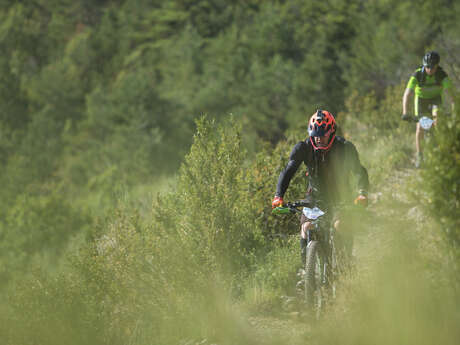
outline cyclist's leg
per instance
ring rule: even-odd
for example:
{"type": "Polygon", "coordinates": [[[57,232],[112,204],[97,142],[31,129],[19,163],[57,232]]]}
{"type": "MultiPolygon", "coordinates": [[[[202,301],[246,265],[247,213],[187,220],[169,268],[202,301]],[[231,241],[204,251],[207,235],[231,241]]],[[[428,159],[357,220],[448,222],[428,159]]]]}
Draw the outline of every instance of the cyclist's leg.
{"type": "MultiPolygon", "coordinates": [[[[422,99],[415,95],[414,112],[417,117],[421,116],[426,110],[427,106],[426,102],[422,99]]],[[[417,121],[416,130],[416,154],[418,158],[422,153],[421,142],[423,139],[423,131],[418,122],[417,121]]]]}
{"type": "Polygon", "coordinates": [[[336,231],[335,234],[336,243],[339,248],[343,250],[347,255],[351,255],[353,247],[353,237],[352,235],[344,225],[342,220],[337,219],[334,223],[334,227],[336,231]]]}
{"type": "Polygon", "coordinates": [[[422,148],[421,143],[424,137],[424,133],[419,123],[417,123],[416,126],[416,154],[419,155],[423,152],[422,148]]]}
{"type": "MultiPolygon", "coordinates": [[[[308,230],[311,226],[311,222],[306,218],[304,214],[302,214],[300,220],[301,225],[300,238],[300,242],[301,256],[302,268],[305,264],[306,260],[306,253],[308,242],[308,230]]],[[[309,202],[313,202],[313,199],[311,194],[312,192],[312,187],[309,182],[305,197],[305,201],[309,202]]]]}
{"type": "MultiPolygon", "coordinates": [[[[415,167],[418,168],[420,167],[423,161],[423,147],[424,131],[421,127],[419,123],[417,123],[416,130],[416,150],[415,167]]],[[[416,116],[420,117],[426,115],[432,114],[433,108],[433,102],[436,100],[430,99],[423,99],[416,97],[416,116]]]]}
{"type": "Polygon", "coordinates": [[[437,104],[433,104],[432,107],[431,111],[433,119],[434,119],[435,122],[437,118],[439,113],[439,105],[437,104]]]}
{"type": "Polygon", "coordinates": [[[311,223],[302,213],[301,217],[301,221],[300,242],[301,256],[302,268],[305,264],[306,260],[306,253],[308,242],[308,237],[307,232],[311,225],[311,223]]]}
{"type": "Polygon", "coordinates": [[[433,99],[431,105],[430,104],[431,110],[431,114],[434,121],[435,126],[438,116],[441,112],[442,102],[442,98],[440,94],[439,96],[433,99]]]}
{"type": "Polygon", "coordinates": [[[336,243],[339,247],[350,258],[352,254],[354,238],[353,233],[353,226],[350,219],[345,212],[339,211],[334,212],[333,225],[335,229],[335,235],[336,243]]]}

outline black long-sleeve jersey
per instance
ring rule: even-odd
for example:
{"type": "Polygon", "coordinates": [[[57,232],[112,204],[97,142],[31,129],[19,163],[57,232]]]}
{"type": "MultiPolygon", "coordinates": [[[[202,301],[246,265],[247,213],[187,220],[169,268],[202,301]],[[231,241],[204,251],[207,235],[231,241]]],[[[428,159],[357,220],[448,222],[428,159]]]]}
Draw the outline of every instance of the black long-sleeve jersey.
{"type": "Polygon", "coordinates": [[[309,184],[307,194],[312,194],[314,198],[319,198],[324,202],[331,204],[336,204],[349,201],[356,196],[359,191],[363,191],[367,192],[369,185],[368,175],[367,171],[361,164],[358,153],[354,145],[342,137],[336,136],[335,140],[330,150],[326,153],[314,149],[309,139],[298,143],[294,147],[290,155],[289,161],[285,169],[281,173],[278,180],[276,196],[283,197],[287,189],[292,178],[300,166],[302,162],[306,164],[309,184]],[[357,180],[352,181],[354,175],[357,180]]]}

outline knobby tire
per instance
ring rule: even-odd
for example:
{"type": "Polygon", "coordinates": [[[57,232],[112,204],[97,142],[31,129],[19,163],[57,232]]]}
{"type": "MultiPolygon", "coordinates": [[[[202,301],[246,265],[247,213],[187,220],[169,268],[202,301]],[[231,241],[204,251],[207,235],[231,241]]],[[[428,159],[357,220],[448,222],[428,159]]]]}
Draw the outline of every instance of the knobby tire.
{"type": "Polygon", "coordinates": [[[312,241],[308,244],[305,269],[305,297],[308,308],[319,316],[319,314],[324,303],[324,298],[322,290],[322,269],[324,261],[323,257],[322,257],[320,245],[318,241],[312,241]]]}

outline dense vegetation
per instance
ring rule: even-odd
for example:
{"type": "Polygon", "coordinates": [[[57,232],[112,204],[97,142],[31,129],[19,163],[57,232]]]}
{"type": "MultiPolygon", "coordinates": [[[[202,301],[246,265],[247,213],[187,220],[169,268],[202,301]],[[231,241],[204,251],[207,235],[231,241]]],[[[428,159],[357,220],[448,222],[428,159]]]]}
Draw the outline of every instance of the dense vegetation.
{"type": "MultiPolygon", "coordinates": [[[[239,308],[248,313],[267,313],[279,309],[279,295],[290,294],[298,260],[295,219],[271,217],[269,202],[292,145],[305,137],[306,118],[319,106],[336,113],[341,133],[354,141],[370,174],[374,204],[370,211],[381,226],[393,229],[404,227],[410,235],[401,241],[401,261],[407,260],[407,249],[415,262],[409,271],[428,284],[424,290],[414,295],[414,303],[437,297],[420,309],[421,315],[441,316],[438,305],[459,297],[460,229],[459,219],[460,129],[457,111],[439,125],[434,144],[427,147],[427,167],[420,173],[412,170],[413,126],[400,122],[401,100],[405,83],[427,49],[436,49],[457,90],[460,85],[460,3],[444,0],[429,0],[417,5],[407,1],[384,0],[272,1],[182,1],[31,1],[3,1],[0,5],[0,160],[2,164],[0,210],[0,333],[7,344],[64,343],[87,344],[187,344],[206,338],[211,343],[259,343],[247,329],[240,326],[239,308]],[[424,221],[424,225],[397,220],[414,207],[424,221]],[[392,179],[404,172],[405,179],[392,179]]],[[[357,279],[349,284],[360,291],[364,305],[355,293],[343,309],[351,314],[336,314],[337,332],[318,331],[316,341],[357,343],[340,321],[346,319],[362,322],[358,313],[381,307],[382,318],[392,313],[361,290],[368,285],[357,279]]],[[[382,301],[400,300],[421,282],[413,279],[402,287],[402,298],[382,279],[399,278],[404,271],[378,271],[382,275],[371,278],[386,296],[382,301]]],[[[451,324],[459,321],[458,312],[449,308],[437,324],[444,328],[444,342],[456,340],[451,324]]],[[[287,198],[298,198],[305,186],[300,172],[292,183],[287,198]]],[[[371,339],[379,324],[372,324],[363,339],[371,339]]]]}

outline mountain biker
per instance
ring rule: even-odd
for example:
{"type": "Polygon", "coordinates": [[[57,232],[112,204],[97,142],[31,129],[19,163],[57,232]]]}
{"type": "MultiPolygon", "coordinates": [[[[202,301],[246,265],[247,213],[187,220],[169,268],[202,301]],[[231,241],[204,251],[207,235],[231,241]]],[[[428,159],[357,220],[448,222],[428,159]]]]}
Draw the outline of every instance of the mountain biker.
{"type": "MultiPolygon", "coordinates": [[[[272,202],[272,208],[284,205],[283,197],[292,178],[302,163],[306,165],[308,178],[307,199],[322,203],[327,209],[332,210],[334,225],[338,234],[343,231],[342,238],[343,244],[346,248],[348,253],[351,254],[352,244],[353,239],[350,233],[346,233],[346,219],[341,220],[337,206],[345,202],[350,202],[356,195],[355,204],[367,206],[368,202],[367,194],[369,183],[367,170],[361,165],[357,150],[353,144],[342,137],[336,135],[336,123],[332,114],[325,110],[318,110],[311,117],[308,124],[309,137],[304,141],[298,142],[292,150],[287,165],[279,177],[275,196],[272,202]],[[351,178],[354,174],[357,178],[357,189],[353,188],[351,178]]],[[[307,231],[312,224],[302,213],[301,222],[300,242],[302,265],[306,262],[307,231]]]]}
{"type": "MultiPolygon", "coordinates": [[[[414,103],[414,112],[417,117],[422,116],[422,114],[431,114],[435,122],[438,115],[438,108],[441,107],[443,102],[442,97],[444,91],[448,91],[453,108],[453,97],[451,94],[451,82],[444,70],[439,66],[440,56],[436,51],[430,51],[425,54],[422,61],[422,65],[411,75],[404,93],[403,100],[403,111],[402,120],[409,120],[408,111],[408,101],[410,96],[415,92],[414,103]]],[[[423,155],[420,143],[423,138],[423,130],[417,122],[416,133],[416,156],[415,165],[418,169],[423,159],[423,155]]]]}

